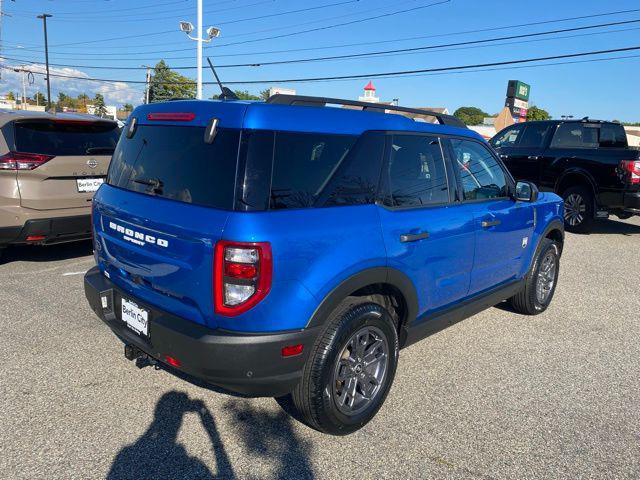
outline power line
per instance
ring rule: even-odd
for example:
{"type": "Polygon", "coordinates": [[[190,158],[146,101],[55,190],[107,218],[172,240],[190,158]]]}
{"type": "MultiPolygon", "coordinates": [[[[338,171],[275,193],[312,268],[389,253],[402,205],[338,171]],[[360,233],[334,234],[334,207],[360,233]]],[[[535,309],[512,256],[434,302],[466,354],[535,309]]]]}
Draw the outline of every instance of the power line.
{"type": "MultiPolygon", "coordinates": [[[[318,46],[309,48],[287,49],[245,53],[221,54],[216,53],[216,58],[220,58],[230,56],[237,56],[260,55],[289,53],[303,51],[310,51],[350,47],[354,46],[393,43],[400,41],[405,41],[463,35],[475,33],[480,33],[542,25],[609,16],[640,12],[640,9],[632,9],[630,10],[625,10],[557,19],[517,24],[454,32],[408,37],[396,39],[382,40],[347,44],[318,46]]],[[[112,58],[107,60],[116,61],[140,61],[140,58],[132,58],[141,55],[158,53],[163,54],[181,51],[192,51],[191,47],[182,49],[170,50],[159,50],[147,52],[132,53],[128,57],[112,58]]],[[[84,59],[89,59],[90,56],[98,56],[101,58],[106,56],[119,55],[121,53],[98,53],[91,55],[84,54],[77,52],[51,52],[57,56],[83,56],[84,59]]],[[[191,59],[193,56],[170,57],[162,56],[167,60],[172,60],[191,59]]],[[[224,45],[218,45],[212,48],[216,49],[224,45]]],[[[37,52],[43,52],[40,48],[37,52]]],[[[154,60],[147,57],[146,60],[154,60]]]]}
{"type": "MultiPolygon", "coordinates": [[[[377,72],[362,74],[317,77],[276,79],[269,79],[242,81],[230,81],[224,82],[228,85],[240,84],[244,85],[253,84],[292,83],[340,80],[402,76],[413,74],[443,72],[521,64],[545,61],[607,54],[640,50],[640,46],[619,48],[541,57],[465,65],[386,72],[377,72]]],[[[111,83],[144,84],[145,81],[107,79],[98,78],[73,76],[58,74],[49,74],[53,77],[111,83]]],[[[164,84],[183,85],[196,84],[189,80],[188,82],[161,82],[164,84]]],[[[216,84],[216,82],[202,82],[207,85],[216,84]]],[[[11,67],[0,66],[0,68],[8,69],[11,67]]],[[[44,72],[35,72],[31,73],[42,74],[44,72]]]]}
{"type": "MultiPolygon", "coordinates": [[[[496,37],[484,39],[433,45],[426,45],[415,47],[399,49],[372,51],[341,55],[295,59],[265,62],[259,62],[232,64],[220,64],[215,68],[255,67],[288,64],[304,63],[378,56],[386,56],[407,53],[418,53],[422,51],[454,47],[478,45],[525,38],[588,30],[598,28],[635,24],[640,23],[640,18],[626,21],[612,22],[576,27],[524,34],[496,37]]],[[[127,70],[143,70],[147,67],[131,67],[123,66],[119,67],[109,66],[63,64],[50,64],[59,67],[64,67],[94,69],[127,70]]],[[[171,69],[178,70],[191,70],[197,68],[193,66],[178,66],[171,69]]],[[[4,57],[9,60],[22,62],[26,59],[4,57]]],[[[614,33],[627,30],[616,30],[607,32],[595,32],[600,34],[607,33],[614,33]]],[[[570,35],[558,38],[572,38],[570,35]]],[[[584,35],[594,35],[593,32],[584,35]]]]}
{"type": "MultiPolygon", "coordinates": [[[[388,12],[351,21],[327,25],[315,28],[259,39],[241,41],[231,44],[222,44],[217,46],[224,46],[248,43],[272,39],[282,38],[345,26],[398,15],[424,9],[443,4],[450,3],[451,0],[438,0],[427,4],[416,7],[388,12]]],[[[142,34],[125,36],[99,40],[93,40],[81,42],[76,42],[68,44],[58,44],[55,46],[101,43],[120,39],[137,38],[149,35],[158,35],[175,32],[176,30],[158,32],[151,34],[142,34]]],[[[245,33],[234,35],[244,37],[251,34],[260,32],[245,32],[245,33]]],[[[144,54],[153,53],[165,53],[169,51],[163,49],[162,51],[144,52],[144,54]]],[[[331,18],[344,18],[355,14],[339,15],[331,18]]],[[[192,49],[186,48],[172,51],[188,51],[192,49]]],[[[276,29],[285,29],[293,27],[291,25],[286,27],[279,27],[276,29]]],[[[65,54],[78,55],[74,52],[65,52],[65,54]]],[[[93,54],[96,55],[107,56],[111,54],[93,54]]],[[[411,0],[403,3],[411,3],[417,0],[411,0]]],[[[310,22],[316,23],[327,19],[310,22]]],[[[36,49],[24,49],[34,51],[36,49]]]]}

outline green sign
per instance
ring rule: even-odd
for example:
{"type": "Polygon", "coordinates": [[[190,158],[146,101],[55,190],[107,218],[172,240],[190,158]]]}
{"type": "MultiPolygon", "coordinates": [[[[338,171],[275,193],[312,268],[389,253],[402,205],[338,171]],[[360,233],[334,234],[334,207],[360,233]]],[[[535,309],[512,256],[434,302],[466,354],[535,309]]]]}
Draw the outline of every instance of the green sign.
{"type": "Polygon", "coordinates": [[[529,101],[530,91],[530,85],[520,81],[514,80],[510,80],[508,86],[507,97],[519,99],[525,101],[529,101]]]}

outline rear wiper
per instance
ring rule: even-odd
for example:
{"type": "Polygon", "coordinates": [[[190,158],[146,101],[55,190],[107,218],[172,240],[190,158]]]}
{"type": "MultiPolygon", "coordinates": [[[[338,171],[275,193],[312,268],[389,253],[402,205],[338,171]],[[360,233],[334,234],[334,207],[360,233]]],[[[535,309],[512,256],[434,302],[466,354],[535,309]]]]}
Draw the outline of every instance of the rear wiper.
{"type": "Polygon", "coordinates": [[[148,187],[147,191],[151,193],[157,194],[161,194],[163,189],[164,183],[160,179],[154,178],[149,179],[134,179],[132,182],[144,185],[148,187]]]}
{"type": "Polygon", "coordinates": [[[87,149],[86,150],[86,154],[107,154],[112,155],[116,149],[112,147],[92,147],[87,149]]]}

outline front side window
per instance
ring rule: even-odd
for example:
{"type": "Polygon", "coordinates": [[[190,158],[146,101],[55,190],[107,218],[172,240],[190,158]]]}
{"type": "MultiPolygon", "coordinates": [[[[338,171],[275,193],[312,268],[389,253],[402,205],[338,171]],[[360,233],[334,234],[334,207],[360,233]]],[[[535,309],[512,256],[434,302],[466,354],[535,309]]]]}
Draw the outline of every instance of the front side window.
{"type": "Polygon", "coordinates": [[[496,159],[484,145],[474,141],[458,139],[451,140],[456,165],[459,170],[463,191],[463,199],[468,201],[508,197],[508,182],[504,171],[496,159]]]}
{"type": "Polygon", "coordinates": [[[448,184],[445,165],[439,140],[435,137],[418,135],[393,135],[388,170],[392,206],[405,207],[424,206],[449,202],[448,184]]]}
{"type": "Polygon", "coordinates": [[[575,122],[567,122],[559,125],[556,131],[550,146],[552,148],[597,148],[598,144],[598,134],[599,128],[591,127],[575,122]]]}
{"type": "Polygon", "coordinates": [[[545,137],[551,126],[549,123],[533,123],[525,126],[518,146],[522,148],[539,148],[543,147],[545,137]]]}
{"type": "Polygon", "coordinates": [[[276,132],[273,163],[272,181],[270,199],[270,209],[310,208],[314,206],[330,180],[343,163],[357,139],[357,136],[343,135],[287,132],[276,132]]]}
{"type": "Polygon", "coordinates": [[[510,127],[504,130],[491,140],[491,145],[495,147],[512,147],[516,146],[523,129],[522,125],[510,127]]]}

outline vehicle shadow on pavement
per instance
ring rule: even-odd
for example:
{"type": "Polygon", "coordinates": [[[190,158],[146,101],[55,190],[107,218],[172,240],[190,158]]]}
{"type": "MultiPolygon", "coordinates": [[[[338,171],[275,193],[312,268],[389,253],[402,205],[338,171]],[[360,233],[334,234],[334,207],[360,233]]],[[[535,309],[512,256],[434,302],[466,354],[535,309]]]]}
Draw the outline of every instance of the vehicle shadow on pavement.
{"type": "MultiPolygon", "coordinates": [[[[153,421],[147,430],[134,444],[124,447],[116,456],[107,476],[107,480],[132,479],[237,479],[212,413],[202,401],[192,399],[184,392],[172,391],[163,395],[157,403],[153,421]],[[196,412],[211,443],[211,447],[217,470],[215,475],[201,459],[188,454],[184,446],[176,441],[185,413],[196,412]]],[[[239,436],[247,454],[249,462],[254,461],[274,463],[276,468],[273,478],[297,478],[313,479],[314,475],[309,460],[310,444],[297,438],[289,418],[284,412],[276,413],[263,409],[254,409],[247,400],[233,399],[224,406],[232,414],[234,438],[229,440],[236,443],[239,436]]]]}
{"type": "Polygon", "coordinates": [[[16,261],[33,262],[46,262],[72,259],[92,255],[93,250],[92,241],[83,241],[53,245],[40,246],[36,245],[22,245],[11,246],[2,252],[2,256],[0,263],[8,263],[16,261]]]}
{"type": "Polygon", "coordinates": [[[635,234],[640,235],[640,225],[638,225],[617,220],[602,220],[594,222],[591,233],[594,234],[612,234],[633,235],[635,234]]]}

